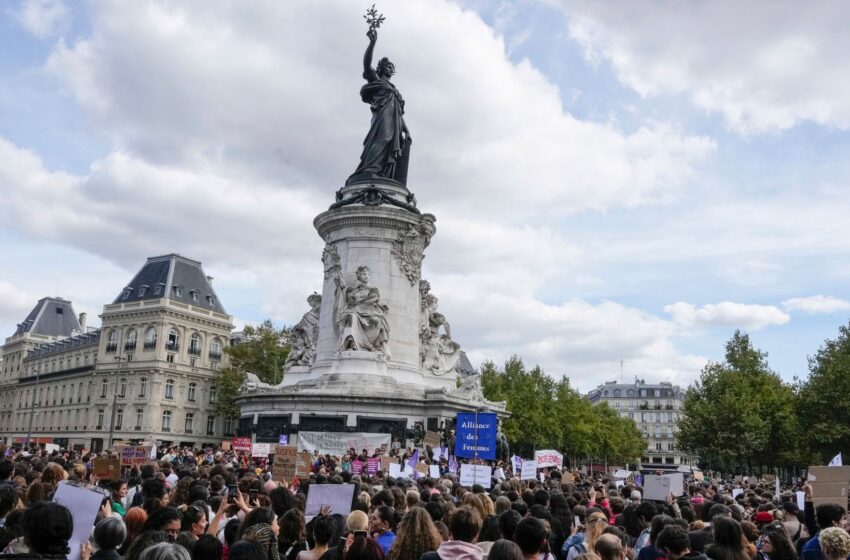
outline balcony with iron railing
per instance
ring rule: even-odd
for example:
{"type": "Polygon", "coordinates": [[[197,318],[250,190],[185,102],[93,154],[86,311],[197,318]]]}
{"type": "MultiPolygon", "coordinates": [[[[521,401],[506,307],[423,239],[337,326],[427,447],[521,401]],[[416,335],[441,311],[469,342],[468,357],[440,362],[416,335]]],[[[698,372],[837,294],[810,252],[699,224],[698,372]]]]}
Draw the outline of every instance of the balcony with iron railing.
{"type": "Polygon", "coordinates": [[[108,342],[106,346],[106,351],[109,352],[116,352],[118,348],[118,343],[116,342],[108,342]]]}
{"type": "Polygon", "coordinates": [[[156,341],[146,341],[143,346],[144,350],[152,350],[156,348],[156,341]]]}
{"type": "Polygon", "coordinates": [[[201,354],[201,349],[198,347],[189,346],[188,350],[188,354],[192,356],[200,356],[201,354]]]}
{"type": "Polygon", "coordinates": [[[136,347],[136,342],[135,340],[133,341],[129,341],[125,343],[124,348],[125,351],[135,351],[136,347]]]}
{"type": "Polygon", "coordinates": [[[222,352],[216,352],[210,351],[208,355],[210,360],[220,360],[222,356],[222,352]]]}
{"type": "Polygon", "coordinates": [[[175,352],[179,351],[179,343],[175,342],[167,342],[165,346],[167,350],[171,352],[175,352]]]}

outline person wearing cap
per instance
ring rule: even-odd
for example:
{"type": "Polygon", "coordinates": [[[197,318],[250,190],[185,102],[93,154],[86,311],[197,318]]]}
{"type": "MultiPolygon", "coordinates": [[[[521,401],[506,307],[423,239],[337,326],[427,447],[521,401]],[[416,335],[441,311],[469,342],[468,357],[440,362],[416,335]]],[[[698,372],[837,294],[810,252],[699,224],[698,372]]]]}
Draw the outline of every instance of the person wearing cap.
{"type": "Polygon", "coordinates": [[[793,502],[788,501],[783,504],[783,514],[782,524],[785,530],[792,542],[796,542],[800,538],[803,531],[803,525],[800,521],[798,516],[799,512],[799,507],[793,502]]]}
{"type": "Polygon", "coordinates": [[[753,516],[752,520],[757,526],[760,531],[767,525],[774,521],[773,515],[767,511],[759,511],[753,516]]]}

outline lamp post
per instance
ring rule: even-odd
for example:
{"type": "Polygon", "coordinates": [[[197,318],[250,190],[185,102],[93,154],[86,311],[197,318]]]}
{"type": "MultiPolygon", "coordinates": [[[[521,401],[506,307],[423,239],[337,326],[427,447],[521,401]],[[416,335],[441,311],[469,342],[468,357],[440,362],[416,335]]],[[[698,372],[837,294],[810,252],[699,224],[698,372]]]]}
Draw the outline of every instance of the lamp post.
{"type": "Polygon", "coordinates": [[[121,363],[128,359],[119,355],[114,358],[118,363],[113,394],[111,415],[107,450],[111,451],[113,446],[113,440],[114,432],[118,391],[118,387],[120,380],[120,373],[121,363]]]}
{"type": "Polygon", "coordinates": [[[29,446],[35,413],[35,407],[36,399],[38,391],[40,376],[40,367],[36,366],[36,378],[35,385],[30,408],[30,417],[28,427],[27,435],[24,444],[24,449],[28,451],[29,446]]]}

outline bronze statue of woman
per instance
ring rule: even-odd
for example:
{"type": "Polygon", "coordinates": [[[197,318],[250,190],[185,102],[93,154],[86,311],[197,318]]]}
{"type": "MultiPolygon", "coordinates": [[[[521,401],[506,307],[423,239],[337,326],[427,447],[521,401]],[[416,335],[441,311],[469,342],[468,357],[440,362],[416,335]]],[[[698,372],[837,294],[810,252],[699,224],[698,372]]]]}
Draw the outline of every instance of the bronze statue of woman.
{"type": "Polygon", "coordinates": [[[376,68],[372,67],[373,52],[377,38],[377,30],[371,27],[367,33],[370,42],[364,54],[364,68],[363,77],[368,81],[360,90],[362,101],[370,104],[372,115],[370,128],[363,143],[363,149],[359,165],[347,182],[378,177],[390,178],[406,186],[409,151],[412,140],[404,119],[404,101],[400,93],[389,80],[396,72],[393,64],[386,56],[379,61],[376,68]]]}

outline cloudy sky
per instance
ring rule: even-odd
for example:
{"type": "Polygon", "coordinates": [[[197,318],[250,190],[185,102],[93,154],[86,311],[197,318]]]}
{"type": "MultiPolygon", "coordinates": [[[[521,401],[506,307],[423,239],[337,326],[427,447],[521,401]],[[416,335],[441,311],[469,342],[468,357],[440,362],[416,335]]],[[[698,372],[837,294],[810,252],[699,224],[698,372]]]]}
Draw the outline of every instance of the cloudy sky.
{"type": "MultiPolygon", "coordinates": [[[[585,389],[620,376],[650,380],[692,381],[706,361],[723,359],[723,344],[737,327],[748,332],[784,379],[805,374],[809,357],[850,316],[850,60],[849,7],[829,1],[801,11],[799,2],[665,2],[384,0],[378,7],[386,17],[375,54],[394,59],[414,141],[409,181],[422,209],[437,215],[437,231],[423,268],[457,339],[476,363],[516,355],[585,389]]],[[[305,295],[321,288],[321,242],[311,224],[356,165],[370,113],[358,96],[365,35],[364,4],[345,0],[286,2],[279,0],[8,0],[0,4],[0,331],[7,337],[40,296],[59,294],[93,317],[117,295],[148,256],[176,252],[201,260],[238,326],[268,318],[291,324],[305,311],[305,295]]]]}

